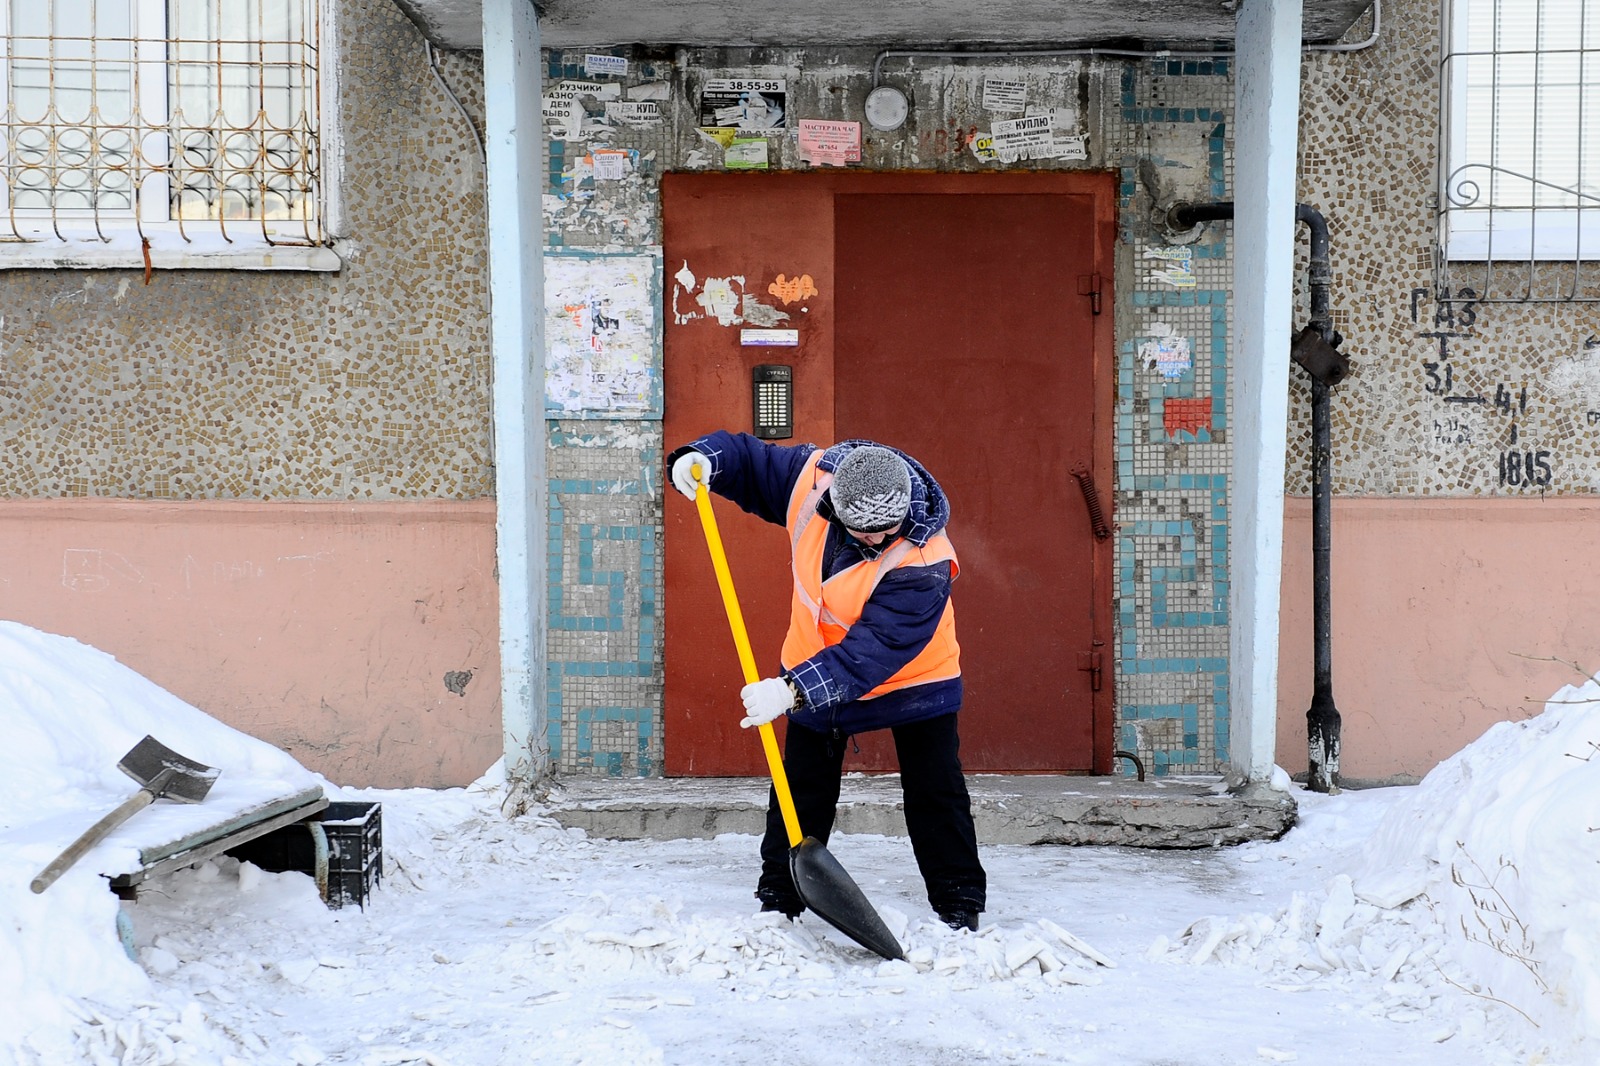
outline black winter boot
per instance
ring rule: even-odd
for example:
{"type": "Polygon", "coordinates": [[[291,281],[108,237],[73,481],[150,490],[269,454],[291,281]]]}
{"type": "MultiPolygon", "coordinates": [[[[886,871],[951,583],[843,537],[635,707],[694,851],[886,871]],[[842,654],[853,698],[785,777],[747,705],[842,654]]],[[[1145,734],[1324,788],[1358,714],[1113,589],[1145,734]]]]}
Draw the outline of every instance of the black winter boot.
{"type": "Polygon", "coordinates": [[[940,920],[954,930],[966,930],[974,932],[978,930],[979,921],[977,912],[966,910],[952,910],[939,913],[940,920]]]}

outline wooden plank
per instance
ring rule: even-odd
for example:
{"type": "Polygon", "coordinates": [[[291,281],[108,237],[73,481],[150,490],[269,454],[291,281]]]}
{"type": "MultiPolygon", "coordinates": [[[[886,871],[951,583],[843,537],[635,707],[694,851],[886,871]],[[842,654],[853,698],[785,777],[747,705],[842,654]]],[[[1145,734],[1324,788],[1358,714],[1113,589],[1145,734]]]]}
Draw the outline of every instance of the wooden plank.
{"type": "Polygon", "coordinates": [[[257,805],[223,822],[170,842],[140,850],[140,869],[112,878],[111,884],[114,889],[130,888],[148,878],[175,869],[195,864],[247,841],[325,810],[329,802],[318,785],[299,793],[257,805]]]}

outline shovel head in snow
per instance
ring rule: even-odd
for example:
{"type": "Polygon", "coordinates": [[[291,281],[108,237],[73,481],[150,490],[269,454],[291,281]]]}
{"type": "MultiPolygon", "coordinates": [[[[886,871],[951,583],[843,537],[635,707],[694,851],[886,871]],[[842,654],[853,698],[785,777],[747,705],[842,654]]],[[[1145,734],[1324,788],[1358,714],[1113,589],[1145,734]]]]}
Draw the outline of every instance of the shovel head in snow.
{"type": "Polygon", "coordinates": [[[905,958],[901,946],[856,883],[822,843],[813,837],[808,836],[790,850],[790,870],[799,895],[808,907],[848,937],[886,959],[895,960],[905,958]]]}
{"type": "MultiPolygon", "coordinates": [[[[758,729],[790,846],[790,870],[800,898],[811,909],[851,939],[887,959],[903,959],[903,951],[855,882],[818,839],[803,836],[772,725],[765,721],[758,729]]],[[[754,683],[760,679],[705,483],[707,473],[695,468],[696,503],[746,683],[754,683]]]]}
{"type": "Polygon", "coordinates": [[[32,881],[30,887],[34,893],[42,893],[91,848],[134,814],[158,798],[167,798],[178,802],[197,803],[205,799],[220,771],[184,757],[147,735],[119,761],[118,768],[141,786],[138,791],[88,829],[32,881]]]}

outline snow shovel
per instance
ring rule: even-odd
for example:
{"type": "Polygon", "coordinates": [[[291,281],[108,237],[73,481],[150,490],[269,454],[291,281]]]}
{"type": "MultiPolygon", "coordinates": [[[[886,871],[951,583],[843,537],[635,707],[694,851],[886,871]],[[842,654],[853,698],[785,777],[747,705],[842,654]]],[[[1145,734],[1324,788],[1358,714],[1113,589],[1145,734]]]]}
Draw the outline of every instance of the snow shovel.
{"type": "Polygon", "coordinates": [[[91,848],[139,811],[160,797],[186,803],[199,803],[208,794],[220,771],[193,761],[173,751],[147,735],[121,759],[117,767],[141,786],[139,790],[87,830],[30,883],[33,893],[42,893],[91,848]]]}
{"type": "MultiPolygon", "coordinates": [[[[903,949],[856,883],[819,840],[802,834],[772,724],[762,723],[759,732],[790,844],[790,871],[799,896],[808,907],[848,937],[886,959],[904,959],[903,949]]],[[[696,503],[746,682],[753,683],[760,680],[707,490],[699,466],[695,466],[696,503]]]]}

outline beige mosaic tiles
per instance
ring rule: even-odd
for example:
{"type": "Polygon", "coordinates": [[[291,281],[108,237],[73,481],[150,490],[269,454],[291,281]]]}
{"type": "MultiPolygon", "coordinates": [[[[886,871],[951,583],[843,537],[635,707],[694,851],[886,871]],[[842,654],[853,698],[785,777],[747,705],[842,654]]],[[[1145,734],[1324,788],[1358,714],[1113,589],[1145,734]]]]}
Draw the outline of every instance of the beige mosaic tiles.
{"type": "MultiPolygon", "coordinates": [[[[157,271],[148,285],[133,271],[9,271],[0,280],[0,495],[45,498],[80,496],[170,499],[321,499],[472,498],[492,492],[488,334],[482,156],[466,120],[429,72],[423,39],[389,0],[339,0],[342,125],[347,134],[341,253],[345,266],[337,275],[222,271],[157,271]]],[[[476,55],[442,56],[442,73],[467,108],[481,117],[481,63],[476,55]]]]}
{"type": "MultiPolygon", "coordinates": [[[[1462,296],[1489,290],[1482,267],[1458,267],[1444,276],[1436,275],[1439,22],[1438,0],[1402,0],[1385,6],[1383,34],[1375,47],[1358,53],[1309,55],[1303,72],[1301,199],[1319,207],[1330,221],[1335,320],[1355,369],[1351,377],[1333,390],[1333,486],[1335,493],[1411,496],[1519,496],[1600,492],[1600,302],[1475,302],[1462,296]]],[[[1288,491],[1309,493],[1309,387],[1298,369],[1293,375],[1288,491]]],[[[1565,289],[1559,268],[1540,268],[1535,289],[1547,294],[1565,289]]],[[[1494,294],[1515,297],[1516,267],[1498,269],[1494,294]]]]}

